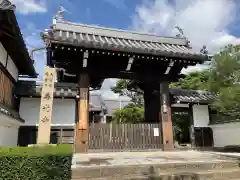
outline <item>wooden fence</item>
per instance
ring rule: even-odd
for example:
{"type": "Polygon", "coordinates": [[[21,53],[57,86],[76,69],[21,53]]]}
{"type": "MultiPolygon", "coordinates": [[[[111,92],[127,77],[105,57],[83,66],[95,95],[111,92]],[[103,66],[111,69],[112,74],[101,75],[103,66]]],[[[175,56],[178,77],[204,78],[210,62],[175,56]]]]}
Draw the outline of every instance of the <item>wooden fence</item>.
{"type": "Polygon", "coordinates": [[[138,151],[150,149],[158,149],[162,148],[162,144],[161,131],[160,124],[90,124],[89,131],[89,150],[98,151],[125,151],[127,150],[138,151]]]}
{"type": "MultiPolygon", "coordinates": [[[[161,131],[160,124],[109,124],[93,123],[89,125],[89,151],[140,151],[158,149],[162,149],[162,144],[161,131]]],[[[74,127],[52,127],[51,132],[50,143],[55,144],[74,144],[74,127]]],[[[19,146],[26,146],[30,144],[36,144],[37,132],[37,126],[30,127],[26,126],[24,127],[20,127],[19,131],[18,142],[19,146]]]]}

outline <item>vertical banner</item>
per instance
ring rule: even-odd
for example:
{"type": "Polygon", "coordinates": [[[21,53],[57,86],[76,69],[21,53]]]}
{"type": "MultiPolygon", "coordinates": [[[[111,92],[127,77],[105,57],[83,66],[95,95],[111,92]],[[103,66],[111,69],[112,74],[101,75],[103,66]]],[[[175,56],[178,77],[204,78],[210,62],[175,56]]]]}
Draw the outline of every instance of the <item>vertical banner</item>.
{"type": "Polygon", "coordinates": [[[52,116],[53,96],[54,91],[55,73],[55,68],[45,67],[44,72],[44,80],[42,88],[41,96],[40,113],[39,125],[38,129],[37,144],[49,144],[50,140],[51,122],[52,116]]]}

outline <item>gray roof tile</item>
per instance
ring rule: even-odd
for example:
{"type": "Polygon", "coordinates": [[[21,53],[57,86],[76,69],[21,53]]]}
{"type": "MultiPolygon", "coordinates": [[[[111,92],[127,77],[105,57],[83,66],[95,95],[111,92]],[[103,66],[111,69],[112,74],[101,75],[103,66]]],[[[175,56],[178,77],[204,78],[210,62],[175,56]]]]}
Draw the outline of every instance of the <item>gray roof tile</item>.
{"type": "Polygon", "coordinates": [[[170,93],[173,97],[173,99],[177,102],[187,103],[191,102],[196,103],[208,103],[216,99],[216,96],[211,93],[207,91],[194,90],[180,89],[170,89],[170,93]]]}
{"type": "MultiPolygon", "coordinates": [[[[170,94],[175,102],[186,103],[191,103],[189,102],[198,103],[209,103],[215,99],[216,99],[216,96],[209,92],[205,91],[194,90],[180,89],[170,89],[170,94]]],[[[100,106],[103,109],[109,109],[109,113],[111,114],[115,109],[119,109],[120,106],[124,107],[125,106],[131,102],[122,100],[120,104],[120,100],[103,100],[102,96],[98,94],[92,94],[90,97],[90,103],[95,110],[99,110],[100,106]]],[[[21,97],[22,96],[33,96],[39,97],[41,92],[42,87],[42,83],[38,83],[31,81],[19,81],[15,89],[14,90],[14,94],[21,97]]],[[[78,87],[76,84],[72,83],[56,83],[55,86],[54,93],[54,97],[76,98],[77,92],[78,87]]]]}
{"type": "Polygon", "coordinates": [[[107,108],[101,95],[100,94],[96,94],[90,93],[89,102],[90,100],[90,111],[102,111],[103,109],[107,109],[107,108]]]}
{"type": "Polygon", "coordinates": [[[26,122],[20,117],[19,112],[9,107],[8,107],[5,105],[1,103],[0,104],[0,114],[3,114],[12,118],[22,123],[26,122]]]}
{"type": "Polygon", "coordinates": [[[98,48],[123,51],[139,53],[144,53],[154,55],[165,56],[176,56],[188,58],[189,57],[196,58],[196,60],[207,60],[207,56],[200,53],[194,51],[188,46],[188,42],[186,38],[168,37],[164,37],[146,34],[140,34],[140,33],[107,28],[86,25],[80,24],[75,24],[67,22],[60,21],[53,25],[51,30],[46,30],[43,34],[43,38],[50,39],[54,41],[63,42],[89,48],[98,48]]]}

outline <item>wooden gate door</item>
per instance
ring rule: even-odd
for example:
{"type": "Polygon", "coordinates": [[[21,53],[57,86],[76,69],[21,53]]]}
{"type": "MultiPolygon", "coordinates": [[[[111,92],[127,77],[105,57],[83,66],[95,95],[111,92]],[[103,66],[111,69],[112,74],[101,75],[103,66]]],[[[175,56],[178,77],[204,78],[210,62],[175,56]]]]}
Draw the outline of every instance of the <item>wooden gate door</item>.
{"type": "Polygon", "coordinates": [[[89,151],[129,151],[137,151],[154,149],[158,149],[162,148],[162,144],[160,128],[160,124],[100,124],[90,124],[89,133],[89,151]]]}

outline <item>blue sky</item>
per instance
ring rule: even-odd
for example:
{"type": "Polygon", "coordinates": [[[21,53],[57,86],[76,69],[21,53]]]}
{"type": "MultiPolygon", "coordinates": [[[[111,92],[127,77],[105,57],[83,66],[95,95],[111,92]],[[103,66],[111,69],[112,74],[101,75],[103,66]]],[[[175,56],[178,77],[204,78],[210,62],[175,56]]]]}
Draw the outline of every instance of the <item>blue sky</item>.
{"type": "MultiPolygon", "coordinates": [[[[134,14],[135,8],[138,2],[137,0],[126,1],[126,3],[120,0],[116,1],[108,0],[89,0],[85,1],[81,0],[53,0],[49,1],[46,1],[44,5],[42,5],[45,9],[41,10],[37,10],[34,12],[22,12],[21,9],[17,9],[16,15],[27,45],[29,49],[39,47],[44,45],[40,39],[40,32],[49,27],[52,22],[52,18],[56,13],[60,6],[62,6],[70,12],[64,14],[64,18],[68,20],[73,22],[77,22],[85,24],[91,24],[108,27],[118,28],[123,29],[127,29],[131,28],[132,18],[134,14]]],[[[41,75],[43,63],[46,60],[37,58],[37,69],[41,75]]],[[[35,1],[36,4],[41,1],[35,1]]],[[[37,56],[41,57],[38,52],[37,56]]]]}
{"type": "MultiPolygon", "coordinates": [[[[69,21],[74,22],[124,29],[129,29],[162,35],[176,35],[177,31],[173,28],[177,25],[183,29],[185,34],[191,42],[193,47],[197,52],[205,43],[211,53],[218,51],[220,47],[230,43],[237,44],[240,42],[239,35],[240,35],[239,26],[239,21],[237,17],[239,14],[239,2],[236,0],[216,0],[204,0],[117,0],[10,0],[17,6],[16,15],[28,48],[29,49],[36,48],[44,45],[40,38],[40,33],[50,26],[52,22],[52,18],[56,13],[61,5],[71,13],[64,13],[64,18],[69,21]]],[[[37,71],[42,74],[45,61],[45,52],[40,52],[35,54],[36,66],[37,71]]],[[[109,96],[109,86],[113,86],[116,81],[110,79],[104,83],[102,93],[109,96]]],[[[203,66],[189,67],[186,71],[200,70],[203,66]]]]}

